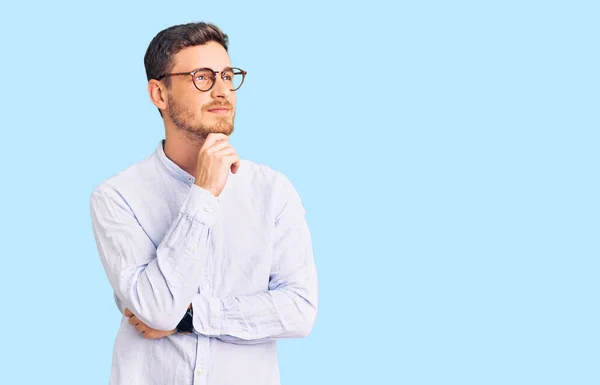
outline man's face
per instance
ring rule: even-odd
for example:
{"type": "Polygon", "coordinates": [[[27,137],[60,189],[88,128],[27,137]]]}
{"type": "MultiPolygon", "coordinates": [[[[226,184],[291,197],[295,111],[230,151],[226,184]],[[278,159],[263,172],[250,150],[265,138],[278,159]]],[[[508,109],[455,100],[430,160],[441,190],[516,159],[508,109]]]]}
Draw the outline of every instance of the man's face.
{"type": "MultiPolygon", "coordinates": [[[[166,115],[171,119],[177,128],[184,131],[190,136],[204,138],[210,133],[222,133],[228,135],[232,134],[235,114],[236,95],[224,82],[219,73],[212,89],[203,93],[195,87],[191,76],[170,76],[170,86],[168,94],[166,115]]],[[[169,73],[188,72],[200,68],[209,68],[219,72],[227,67],[231,67],[230,59],[225,49],[218,42],[209,42],[203,45],[184,48],[173,57],[173,65],[169,73]]]]}

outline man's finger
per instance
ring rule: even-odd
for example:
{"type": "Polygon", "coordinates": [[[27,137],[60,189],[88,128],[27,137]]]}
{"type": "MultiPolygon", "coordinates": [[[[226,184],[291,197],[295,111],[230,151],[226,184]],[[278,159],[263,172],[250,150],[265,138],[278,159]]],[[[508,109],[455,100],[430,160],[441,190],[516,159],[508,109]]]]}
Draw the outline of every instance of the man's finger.
{"type": "Polygon", "coordinates": [[[135,316],[133,316],[129,318],[129,323],[133,326],[135,326],[140,323],[139,319],[135,316]]]}
{"type": "Polygon", "coordinates": [[[135,327],[138,332],[142,333],[146,331],[146,327],[143,323],[139,322],[135,327]]]}
{"type": "Polygon", "coordinates": [[[128,308],[125,308],[124,313],[124,314],[126,317],[130,317],[134,315],[133,314],[128,308]]]}
{"type": "Polygon", "coordinates": [[[221,133],[209,133],[207,136],[205,141],[202,147],[205,148],[212,146],[216,141],[223,140],[228,140],[229,136],[221,133]]]}

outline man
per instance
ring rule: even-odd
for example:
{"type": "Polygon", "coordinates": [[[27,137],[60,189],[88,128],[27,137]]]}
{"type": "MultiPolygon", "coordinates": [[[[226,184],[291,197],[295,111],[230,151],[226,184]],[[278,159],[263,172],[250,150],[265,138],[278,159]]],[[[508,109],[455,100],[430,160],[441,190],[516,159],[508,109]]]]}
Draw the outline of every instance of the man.
{"type": "Polygon", "coordinates": [[[279,339],[305,337],[311,332],[317,312],[317,275],[313,259],[311,238],[300,198],[291,183],[284,175],[265,166],[241,159],[228,141],[233,129],[237,90],[242,84],[247,72],[232,66],[228,54],[228,37],[213,24],[191,23],[162,30],[151,42],[144,57],[150,99],[160,112],[165,124],[165,137],[149,157],[133,165],[97,186],[91,196],[91,213],[94,235],[102,263],[112,287],[117,305],[124,314],[115,343],[110,383],[115,385],[168,384],[263,385],[280,384],[276,343],[279,339]]]}

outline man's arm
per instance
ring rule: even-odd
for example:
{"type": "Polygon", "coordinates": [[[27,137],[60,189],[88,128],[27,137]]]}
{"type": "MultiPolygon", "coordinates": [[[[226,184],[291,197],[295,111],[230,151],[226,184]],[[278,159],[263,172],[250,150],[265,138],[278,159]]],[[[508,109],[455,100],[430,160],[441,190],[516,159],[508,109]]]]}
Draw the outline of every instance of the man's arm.
{"type": "Polygon", "coordinates": [[[122,308],[127,308],[145,324],[154,329],[167,331],[175,328],[183,316],[193,297],[197,294],[198,278],[208,251],[207,246],[210,234],[210,229],[215,220],[219,210],[219,202],[211,193],[193,184],[178,214],[157,248],[141,227],[130,208],[117,191],[107,187],[95,189],[91,197],[90,206],[94,235],[102,263],[115,294],[120,299],[122,308]],[[205,205],[210,205],[212,210],[205,210],[205,205]]]}
{"type": "Polygon", "coordinates": [[[318,285],[316,268],[314,263],[311,236],[305,218],[305,210],[296,191],[286,177],[282,175],[282,186],[280,210],[275,220],[275,244],[268,291],[252,295],[222,298],[208,297],[203,294],[196,295],[192,301],[194,312],[194,328],[197,333],[218,338],[226,342],[241,344],[255,344],[285,338],[294,338],[305,337],[311,332],[317,314],[318,294],[318,285]]]}
{"type": "Polygon", "coordinates": [[[92,194],[90,205],[94,233],[102,263],[116,296],[120,299],[120,306],[129,310],[144,324],[153,329],[171,331],[177,326],[197,291],[198,282],[207,254],[211,227],[214,223],[219,210],[219,202],[217,198],[223,190],[230,172],[237,173],[240,166],[240,158],[228,141],[230,136],[218,133],[212,133],[207,136],[198,153],[196,185],[192,185],[177,216],[169,228],[160,244],[156,247],[141,227],[127,203],[119,193],[110,187],[97,187],[92,194]]]}

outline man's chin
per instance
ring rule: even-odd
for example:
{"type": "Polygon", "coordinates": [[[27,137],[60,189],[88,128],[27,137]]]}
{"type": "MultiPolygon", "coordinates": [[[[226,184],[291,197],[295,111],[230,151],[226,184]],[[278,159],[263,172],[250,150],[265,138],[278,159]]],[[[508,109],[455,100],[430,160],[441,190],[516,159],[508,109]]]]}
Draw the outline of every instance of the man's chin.
{"type": "Polygon", "coordinates": [[[208,120],[209,120],[205,126],[208,132],[213,133],[219,133],[227,135],[231,135],[234,129],[233,120],[231,116],[215,116],[208,120]]]}
{"type": "Polygon", "coordinates": [[[223,121],[219,122],[216,122],[212,124],[206,124],[194,126],[189,126],[183,130],[188,131],[188,135],[192,135],[201,137],[205,138],[208,134],[213,133],[218,133],[226,135],[231,135],[234,130],[233,124],[229,121],[223,121]]]}
{"type": "Polygon", "coordinates": [[[219,122],[216,124],[212,125],[206,128],[209,128],[208,132],[215,133],[219,133],[227,135],[231,135],[234,129],[233,124],[230,122],[219,122]]]}
{"type": "Polygon", "coordinates": [[[233,131],[233,126],[230,126],[226,127],[215,127],[208,131],[211,133],[218,133],[227,135],[231,135],[233,131]]]}
{"type": "Polygon", "coordinates": [[[201,137],[206,138],[209,134],[213,133],[214,134],[218,134],[231,135],[233,132],[233,128],[203,128],[205,129],[197,130],[193,130],[193,133],[201,137]]]}

